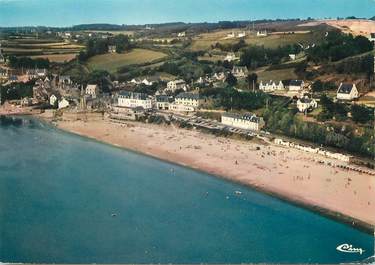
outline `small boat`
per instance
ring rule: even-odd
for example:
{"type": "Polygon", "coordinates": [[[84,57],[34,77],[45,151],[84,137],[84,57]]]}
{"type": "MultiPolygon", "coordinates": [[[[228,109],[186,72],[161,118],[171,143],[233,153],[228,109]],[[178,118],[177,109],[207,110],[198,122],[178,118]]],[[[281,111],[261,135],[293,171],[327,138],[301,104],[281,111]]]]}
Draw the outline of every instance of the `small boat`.
{"type": "Polygon", "coordinates": [[[116,213],[112,213],[111,216],[112,217],[116,217],[118,215],[116,213]]]}
{"type": "Polygon", "coordinates": [[[241,195],[243,193],[240,191],[235,191],[236,196],[237,195],[241,195]]]}

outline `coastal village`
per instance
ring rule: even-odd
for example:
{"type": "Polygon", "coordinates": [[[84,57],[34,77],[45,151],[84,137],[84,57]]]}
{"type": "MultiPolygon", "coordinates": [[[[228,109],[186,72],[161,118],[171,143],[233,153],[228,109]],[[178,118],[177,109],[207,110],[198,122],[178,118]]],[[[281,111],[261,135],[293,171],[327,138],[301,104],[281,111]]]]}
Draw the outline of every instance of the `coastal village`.
{"type": "MultiPolygon", "coordinates": [[[[263,151],[272,146],[285,150],[280,152],[301,152],[312,158],[315,163],[324,165],[331,169],[374,177],[375,173],[372,159],[374,152],[373,128],[375,100],[374,32],[345,34],[328,23],[309,26],[315,21],[303,21],[267,22],[259,21],[217,25],[205,30],[178,25],[166,28],[156,25],[140,26],[131,32],[118,33],[114,30],[100,30],[94,31],[78,28],[72,30],[24,29],[26,33],[8,32],[2,34],[0,53],[0,115],[35,115],[56,124],[80,122],[89,126],[91,120],[106,122],[118,131],[105,132],[115,134],[136,126],[147,125],[186,129],[225,139],[240,140],[245,146],[248,141],[257,143],[262,156],[272,156],[274,151],[263,151]],[[50,60],[55,54],[28,55],[24,53],[20,39],[40,34],[36,40],[48,42],[51,38],[76,51],[75,57],[61,62],[50,60]],[[334,59],[334,55],[323,53],[334,42],[353,42],[352,46],[362,45],[361,49],[353,48],[352,54],[346,54],[334,59]],[[118,58],[137,53],[138,58],[151,54],[157,56],[145,61],[118,64],[118,58]],[[279,43],[271,43],[276,36],[279,43]]],[[[233,159],[232,164],[236,166],[241,163],[240,159],[233,159]]],[[[199,146],[190,152],[200,152],[199,146]]]]}

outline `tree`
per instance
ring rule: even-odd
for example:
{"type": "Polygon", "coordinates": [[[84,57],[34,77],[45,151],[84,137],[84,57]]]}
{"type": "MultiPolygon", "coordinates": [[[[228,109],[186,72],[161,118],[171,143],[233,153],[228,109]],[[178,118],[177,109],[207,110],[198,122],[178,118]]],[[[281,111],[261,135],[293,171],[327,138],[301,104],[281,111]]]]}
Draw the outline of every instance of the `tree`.
{"type": "Polygon", "coordinates": [[[256,73],[252,73],[248,75],[247,78],[248,85],[249,91],[251,86],[252,88],[252,90],[255,91],[258,77],[256,73]]]}
{"type": "Polygon", "coordinates": [[[88,83],[93,84],[97,84],[101,88],[102,92],[109,92],[111,88],[110,78],[110,74],[106,71],[102,70],[95,70],[89,74],[88,79],[88,83]]]}
{"type": "Polygon", "coordinates": [[[358,105],[354,104],[356,105],[352,105],[351,109],[352,119],[355,122],[362,123],[366,123],[373,119],[372,114],[373,114],[373,110],[364,106],[358,105]]]}
{"type": "Polygon", "coordinates": [[[229,86],[235,86],[237,83],[237,78],[231,73],[229,73],[225,81],[227,82],[229,86]]]}
{"type": "Polygon", "coordinates": [[[312,91],[315,92],[321,92],[323,89],[323,82],[319,80],[315,81],[312,85],[312,91]]]}
{"type": "Polygon", "coordinates": [[[130,49],[131,47],[131,45],[129,39],[127,35],[120,34],[116,36],[115,36],[113,41],[116,46],[116,51],[117,53],[121,53],[130,49]]]}

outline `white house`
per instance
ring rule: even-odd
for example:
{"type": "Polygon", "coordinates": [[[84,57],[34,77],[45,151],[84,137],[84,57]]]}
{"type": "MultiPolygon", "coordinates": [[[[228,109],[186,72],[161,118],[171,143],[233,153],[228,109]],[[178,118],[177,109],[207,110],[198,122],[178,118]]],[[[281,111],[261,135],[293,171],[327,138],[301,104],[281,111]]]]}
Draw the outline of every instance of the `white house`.
{"type": "Polygon", "coordinates": [[[96,98],[99,94],[99,86],[95,84],[88,84],[85,90],[85,94],[88,95],[89,95],[93,98],[96,98]]]}
{"type": "Polygon", "coordinates": [[[1,44],[0,45],[0,63],[5,63],[5,58],[2,53],[1,44]]]}
{"type": "Polygon", "coordinates": [[[268,36],[267,30],[258,30],[257,32],[257,36],[260,37],[264,37],[268,36]]]}
{"type": "Polygon", "coordinates": [[[143,80],[139,78],[134,78],[129,82],[135,85],[137,85],[141,84],[143,80]]]}
{"type": "Polygon", "coordinates": [[[296,61],[296,54],[289,54],[289,58],[294,61],[295,59],[296,61]]]}
{"type": "Polygon", "coordinates": [[[359,94],[358,89],[357,89],[355,84],[343,83],[341,83],[337,91],[337,99],[340,100],[351,100],[355,99],[359,97],[359,94]]]}
{"type": "Polygon", "coordinates": [[[246,36],[246,32],[239,32],[238,35],[239,38],[242,38],[246,36]]]}
{"type": "Polygon", "coordinates": [[[56,102],[58,99],[56,95],[52,94],[49,99],[49,102],[51,106],[54,106],[56,102]]]}
{"type": "Polygon", "coordinates": [[[186,35],[186,33],[184,32],[180,32],[179,34],[178,32],[178,37],[185,37],[186,35]]]}
{"type": "Polygon", "coordinates": [[[304,85],[304,81],[302,80],[291,80],[289,83],[289,91],[301,91],[303,89],[304,85]]]}
{"type": "Polygon", "coordinates": [[[157,95],[156,98],[156,108],[159,110],[168,110],[170,109],[170,105],[174,102],[174,98],[170,96],[164,95],[157,95]]]}
{"type": "Polygon", "coordinates": [[[159,79],[155,77],[156,78],[152,77],[148,77],[150,78],[145,78],[140,82],[145,85],[150,86],[159,81],[159,79]]]}
{"type": "Polygon", "coordinates": [[[234,66],[232,70],[232,73],[235,77],[239,78],[243,78],[247,76],[248,75],[248,71],[247,67],[243,66],[234,66]]]}
{"type": "Polygon", "coordinates": [[[177,80],[169,81],[167,84],[167,90],[174,92],[177,90],[182,89],[185,91],[187,91],[187,86],[185,81],[181,79],[177,80]]]}
{"type": "Polygon", "coordinates": [[[305,112],[309,110],[312,110],[318,107],[318,105],[315,99],[313,99],[306,97],[304,97],[297,100],[297,107],[300,113],[301,112],[305,112]]]}
{"type": "Polygon", "coordinates": [[[240,58],[236,56],[237,55],[233,52],[229,52],[231,53],[227,53],[226,58],[225,56],[224,60],[229,62],[239,60],[240,58]]]}
{"type": "Polygon", "coordinates": [[[217,81],[221,81],[224,82],[226,78],[226,76],[224,72],[218,72],[220,73],[215,73],[212,77],[213,79],[217,81]]]}
{"type": "Polygon", "coordinates": [[[235,37],[235,33],[234,32],[230,32],[232,33],[227,34],[227,38],[234,38],[235,37]]]}
{"type": "Polygon", "coordinates": [[[27,75],[29,79],[34,79],[44,77],[47,75],[47,70],[45,69],[30,69],[26,71],[26,75],[27,75]]]}
{"type": "Polygon", "coordinates": [[[116,45],[109,45],[108,48],[108,53],[115,53],[116,51],[116,45]]]}
{"type": "Polygon", "coordinates": [[[259,85],[259,89],[265,92],[270,92],[278,90],[284,90],[284,83],[283,85],[282,81],[277,82],[270,80],[269,82],[265,82],[261,81],[259,85]]]}
{"type": "Polygon", "coordinates": [[[370,35],[368,39],[372,42],[375,42],[375,33],[370,33],[370,35]]]}
{"type": "Polygon", "coordinates": [[[70,103],[69,105],[69,101],[64,98],[62,98],[58,103],[58,109],[61,109],[69,107],[70,103]]]}
{"type": "Polygon", "coordinates": [[[151,99],[148,98],[147,94],[142,93],[138,93],[126,91],[121,91],[118,97],[118,106],[131,108],[142,107],[145,109],[151,109],[152,107],[152,103],[151,99]]]}
{"type": "Polygon", "coordinates": [[[175,97],[175,103],[178,105],[190,106],[196,108],[198,108],[199,107],[201,102],[201,98],[199,94],[189,93],[184,92],[179,94],[175,97]]]}
{"type": "Polygon", "coordinates": [[[226,114],[222,114],[221,120],[222,124],[238,128],[249,130],[253,130],[257,131],[261,130],[264,126],[265,125],[264,121],[262,117],[258,117],[254,114],[250,113],[247,113],[241,116],[241,115],[229,113],[224,113],[226,114]]]}
{"type": "Polygon", "coordinates": [[[0,79],[7,79],[9,76],[8,70],[3,68],[0,68],[0,79]]]}
{"type": "Polygon", "coordinates": [[[67,84],[72,84],[72,79],[71,81],[70,76],[62,75],[60,76],[59,77],[59,84],[65,84],[69,85],[67,84]]]}

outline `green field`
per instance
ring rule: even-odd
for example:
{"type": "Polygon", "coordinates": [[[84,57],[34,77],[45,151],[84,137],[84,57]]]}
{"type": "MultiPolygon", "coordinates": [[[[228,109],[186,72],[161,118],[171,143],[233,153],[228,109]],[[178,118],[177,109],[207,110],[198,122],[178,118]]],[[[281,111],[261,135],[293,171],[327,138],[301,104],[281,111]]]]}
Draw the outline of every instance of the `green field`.
{"type": "MultiPolygon", "coordinates": [[[[306,45],[310,45],[318,43],[324,38],[324,32],[319,30],[314,31],[310,32],[309,31],[292,34],[288,34],[278,33],[271,34],[265,37],[258,37],[253,33],[246,32],[246,36],[244,39],[248,45],[249,44],[263,46],[269,48],[276,48],[280,46],[290,45],[300,43],[306,45]]],[[[233,30],[222,30],[213,32],[202,34],[194,38],[193,42],[189,48],[194,51],[207,50],[211,48],[211,46],[217,43],[226,44],[232,44],[236,43],[241,39],[237,38],[226,39],[226,35],[233,30]]]]}
{"type": "Polygon", "coordinates": [[[259,82],[260,80],[267,81],[272,80],[277,81],[291,79],[295,79],[298,77],[297,76],[294,72],[294,68],[286,68],[288,69],[273,70],[269,71],[265,71],[257,72],[259,82]]]}
{"type": "Polygon", "coordinates": [[[167,57],[167,54],[160,52],[151,50],[143,49],[133,49],[132,51],[121,54],[115,53],[99,55],[93,57],[88,60],[88,66],[90,70],[105,70],[112,73],[116,72],[116,70],[124,66],[141,64],[150,63],[167,57]]]}
{"type": "Polygon", "coordinates": [[[9,55],[24,56],[36,56],[48,58],[52,61],[60,62],[74,58],[78,54],[80,50],[84,49],[84,46],[79,45],[58,39],[42,39],[30,38],[24,37],[26,38],[21,38],[5,40],[0,40],[5,54],[9,55]]]}

